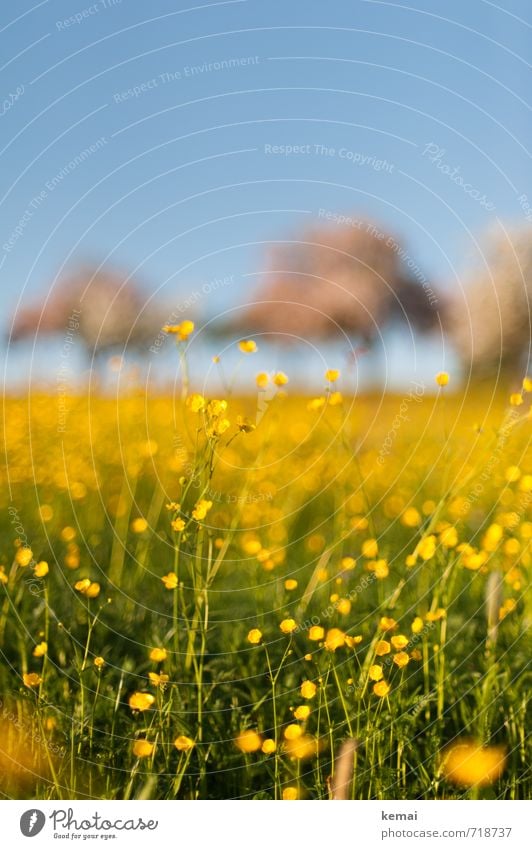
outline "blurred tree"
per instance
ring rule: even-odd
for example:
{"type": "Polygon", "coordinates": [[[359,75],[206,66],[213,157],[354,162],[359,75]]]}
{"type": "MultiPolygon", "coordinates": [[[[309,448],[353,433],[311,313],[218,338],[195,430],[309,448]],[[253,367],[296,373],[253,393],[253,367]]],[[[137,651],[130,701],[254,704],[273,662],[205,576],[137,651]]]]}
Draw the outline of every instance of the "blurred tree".
{"type": "Polygon", "coordinates": [[[166,318],[161,308],[152,306],[137,284],[124,273],[109,268],[95,269],[89,266],[82,266],[72,274],[65,277],[55,286],[42,301],[20,308],[13,318],[10,338],[12,342],[44,335],[59,334],[64,335],[75,326],[75,337],[82,340],[90,356],[105,355],[118,348],[144,350],[152,344],[166,318]]]}
{"type": "Polygon", "coordinates": [[[530,361],[532,276],[532,230],[528,228],[508,232],[501,227],[489,234],[486,240],[484,267],[473,275],[464,287],[463,291],[451,301],[447,310],[445,326],[461,358],[464,371],[477,376],[489,376],[503,372],[514,378],[523,376],[530,361]]]}
{"type": "Polygon", "coordinates": [[[343,333],[357,336],[365,343],[371,343],[387,322],[398,319],[424,330],[432,329],[438,322],[438,299],[420,270],[395,238],[370,222],[357,220],[358,227],[321,226],[304,232],[300,239],[281,244],[271,250],[264,281],[230,329],[247,334],[260,332],[276,334],[276,340],[291,342],[298,338],[320,337],[333,338],[343,333]]]}

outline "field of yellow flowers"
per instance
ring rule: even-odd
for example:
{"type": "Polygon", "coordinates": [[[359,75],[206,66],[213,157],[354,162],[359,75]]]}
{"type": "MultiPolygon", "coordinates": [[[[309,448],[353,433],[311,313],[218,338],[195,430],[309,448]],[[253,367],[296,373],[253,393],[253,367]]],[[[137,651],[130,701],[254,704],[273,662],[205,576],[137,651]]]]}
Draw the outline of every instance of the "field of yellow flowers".
{"type": "MultiPolygon", "coordinates": [[[[530,380],[515,394],[495,396],[481,389],[456,394],[444,373],[429,388],[416,384],[403,395],[342,395],[342,375],[333,367],[320,377],[324,392],[313,399],[292,393],[288,375],[258,370],[253,392],[206,397],[182,375],[179,395],[146,397],[140,390],[120,398],[83,393],[59,401],[52,393],[7,398],[4,411],[7,483],[2,489],[0,573],[0,767],[3,795],[21,798],[133,798],[362,799],[525,798],[531,791],[526,732],[530,610],[525,605],[531,565],[532,456],[530,452],[530,380]]],[[[256,353],[254,341],[241,342],[242,357],[256,353]]],[[[183,359],[187,331],[176,339],[183,359]]]]}

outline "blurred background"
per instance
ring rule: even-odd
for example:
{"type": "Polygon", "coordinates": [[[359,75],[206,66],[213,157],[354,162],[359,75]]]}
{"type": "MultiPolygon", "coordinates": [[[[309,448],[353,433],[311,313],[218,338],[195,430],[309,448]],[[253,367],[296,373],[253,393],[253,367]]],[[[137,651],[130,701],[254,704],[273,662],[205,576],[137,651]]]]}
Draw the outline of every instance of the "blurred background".
{"type": "Polygon", "coordinates": [[[176,350],[159,329],[165,323],[193,319],[197,331],[191,340],[192,382],[214,388],[220,376],[213,355],[230,372],[240,356],[235,342],[252,334],[260,350],[245,360],[237,375],[242,390],[261,368],[284,369],[295,388],[310,389],[325,365],[344,368],[353,389],[375,387],[397,390],[446,369],[465,382],[478,378],[519,384],[529,360],[532,202],[530,183],[530,9],[525,0],[459,2],[343,0],[327,3],[232,0],[190,6],[159,0],[146,5],[121,0],[20,2],[1,12],[0,33],[2,48],[0,289],[4,378],[8,392],[67,384],[72,391],[94,378],[102,386],[144,384],[162,392],[176,376],[176,350]]]}

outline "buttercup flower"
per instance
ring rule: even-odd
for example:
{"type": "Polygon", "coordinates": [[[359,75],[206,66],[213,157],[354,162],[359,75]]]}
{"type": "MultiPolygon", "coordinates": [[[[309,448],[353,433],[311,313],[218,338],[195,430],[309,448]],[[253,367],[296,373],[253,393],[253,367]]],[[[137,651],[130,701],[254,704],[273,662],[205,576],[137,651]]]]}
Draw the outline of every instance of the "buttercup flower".
{"type": "Polygon", "coordinates": [[[46,576],[49,572],[49,566],[47,562],[43,561],[39,561],[34,567],[34,573],[37,578],[42,578],[46,576]]]}
{"type": "Polygon", "coordinates": [[[373,689],[373,693],[377,696],[382,698],[388,695],[390,689],[390,685],[386,681],[382,680],[374,684],[373,689]]]}
{"type": "Polygon", "coordinates": [[[393,658],[393,662],[400,668],[404,667],[408,664],[410,659],[408,654],[403,651],[399,651],[393,658]]]}
{"type": "Polygon", "coordinates": [[[375,681],[380,681],[383,677],[383,671],[382,666],[378,665],[379,664],[375,664],[370,666],[368,673],[370,680],[375,681]]]}
{"type": "Polygon", "coordinates": [[[326,649],[332,652],[336,651],[336,649],[343,647],[346,643],[346,636],[344,632],[337,628],[333,628],[328,630],[325,640],[324,644],[326,649]]]}
{"type": "Polygon", "coordinates": [[[381,640],[376,643],[375,650],[375,654],[378,656],[383,656],[389,653],[391,649],[389,641],[381,640]]]}
{"type": "Polygon", "coordinates": [[[503,773],[506,763],[506,757],[505,748],[501,746],[494,746],[484,747],[474,741],[466,739],[449,747],[443,754],[442,769],[447,780],[462,786],[488,786],[498,779],[503,773]]]}
{"type": "Polygon", "coordinates": [[[131,709],[142,712],[149,709],[153,704],[155,700],[154,696],[152,694],[137,691],[131,695],[129,699],[129,705],[131,709]]]}
{"type": "Polygon", "coordinates": [[[325,631],[323,627],[314,625],[310,627],[308,634],[310,640],[315,641],[319,641],[323,639],[325,635],[325,631]]]}
{"type": "Polygon", "coordinates": [[[212,507],[213,502],[205,499],[200,499],[193,510],[192,513],[193,518],[198,521],[205,519],[206,515],[212,507]]]}
{"type": "Polygon", "coordinates": [[[257,751],[261,748],[263,740],[260,734],[251,729],[246,729],[239,734],[235,740],[235,745],[244,753],[252,753],[257,751]]]}
{"type": "Polygon", "coordinates": [[[403,649],[409,644],[409,639],[405,635],[399,634],[401,635],[391,636],[390,641],[395,650],[399,650],[403,649]]]}
{"type": "Polygon", "coordinates": [[[29,688],[34,688],[39,686],[43,679],[38,673],[32,672],[30,673],[24,673],[22,677],[23,677],[23,681],[25,686],[29,688]]]}
{"type": "Polygon", "coordinates": [[[241,352],[247,354],[256,352],[258,349],[256,344],[254,340],[242,340],[237,344],[241,352]]]}
{"type": "Polygon", "coordinates": [[[46,641],[43,641],[36,645],[33,651],[33,657],[41,657],[46,654],[48,649],[48,645],[46,641]]]}
{"type": "Polygon", "coordinates": [[[435,380],[438,386],[443,387],[449,384],[449,375],[446,371],[436,373],[435,380]]]}
{"type": "Polygon", "coordinates": [[[309,716],[311,711],[309,706],[305,705],[302,705],[297,707],[294,711],[294,718],[300,721],[306,721],[309,716]]]}
{"type": "Polygon", "coordinates": [[[274,375],[273,380],[274,384],[278,387],[284,386],[289,382],[289,378],[287,376],[284,372],[278,372],[274,375]]]}
{"type": "Polygon", "coordinates": [[[282,620],[279,626],[281,631],[285,634],[290,634],[294,632],[297,628],[297,624],[294,619],[290,618],[282,620]]]}
{"type": "Polygon", "coordinates": [[[325,378],[328,382],[333,383],[337,381],[340,375],[340,371],[337,369],[327,369],[325,373],[325,378]]]}
{"type": "Polygon", "coordinates": [[[148,678],[151,685],[155,686],[159,686],[164,689],[169,680],[169,676],[164,673],[160,673],[148,672],[148,678]]]}
{"type": "Polygon", "coordinates": [[[300,688],[300,692],[302,697],[306,699],[312,699],[316,695],[317,689],[316,685],[308,680],[303,682],[300,688]]]}
{"type": "Polygon", "coordinates": [[[181,752],[187,752],[194,748],[195,744],[194,740],[189,737],[185,735],[179,735],[174,741],[174,745],[177,750],[181,752]]]}
{"type": "Polygon", "coordinates": [[[299,800],[299,793],[297,787],[290,786],[284,788],[282,795],[283,800],[299,800]]]}
{"type": "Polygon", "coordinates": [[[157,647],[151,650],[149,656],[150,660],[157,662],[161,662],[167,659],[167,653],[166,649],[157,647]]]}
{"type": "Polygon", "coordinates": [[[268,755],[274,753],[276,750],[276,742],[272,739],[266,739],[263,743],[261,749],[263,753],[268,755]]]}
{"type": "Polygon", "coordinates": [[[178,578],[175,573],[171,572],[161,578],[161,580],[166,588],[170,590],[176,589],[178,585],[178,578]]]}
{"type": "Polygon", "coordinates": [[[194,331],[195,327],[194,322],[189,320],[185,320],[179,324],[171,325],[164,325],[162,329],[168,334],[175,335],[179,341],[186,341],[194,331]]]}
{"type": "Polygon", "coordinates": [[[139,739],[134,742],[133,748],[133,752],[136,757],[140,758],[149,757],[152,753],[154,749],[154,744],[145,739],[139,739]]]}
{"type": "Polygon", "coordinates": [[[253,628],[248,632],[247,639],[252,645],[258,645],[261,641],[263,636],[261,631],[257,628],[253,628]]]}

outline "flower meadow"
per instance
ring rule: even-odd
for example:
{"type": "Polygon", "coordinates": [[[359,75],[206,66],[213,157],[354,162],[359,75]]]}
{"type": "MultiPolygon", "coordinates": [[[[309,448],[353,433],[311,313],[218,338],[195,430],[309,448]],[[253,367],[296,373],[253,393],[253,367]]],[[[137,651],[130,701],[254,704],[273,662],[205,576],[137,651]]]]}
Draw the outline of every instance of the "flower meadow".
{"type": "Polygon", "coordinates": [[[519,378],[510,392],[453,386],[454,376],[439,372],[431,386],[416,385],[405,395],[346,392],[343,366],[334,363],[315,379],[324,389],[311,398],[297,392],[290,374],[269,370],[255,339],[240,340],[239,355],[257,362],[254,384],[234,391],[224,377],[216,396],[189,383],[186,350],[195,327],[190,321],[164,329],[177,342],[177,392],[150,396],[137,387],[119,395],[82,391],[63,397],[59,429],[57,396],[43,391],[4,400],[7,481],[2,489],[0,573],[0,769],[5,797],[45,799],[370,799],[527,798],[530,760],[525,725],[530,680],[529,591],[532,483],[530,436],[532,381],[519,378]]]}

